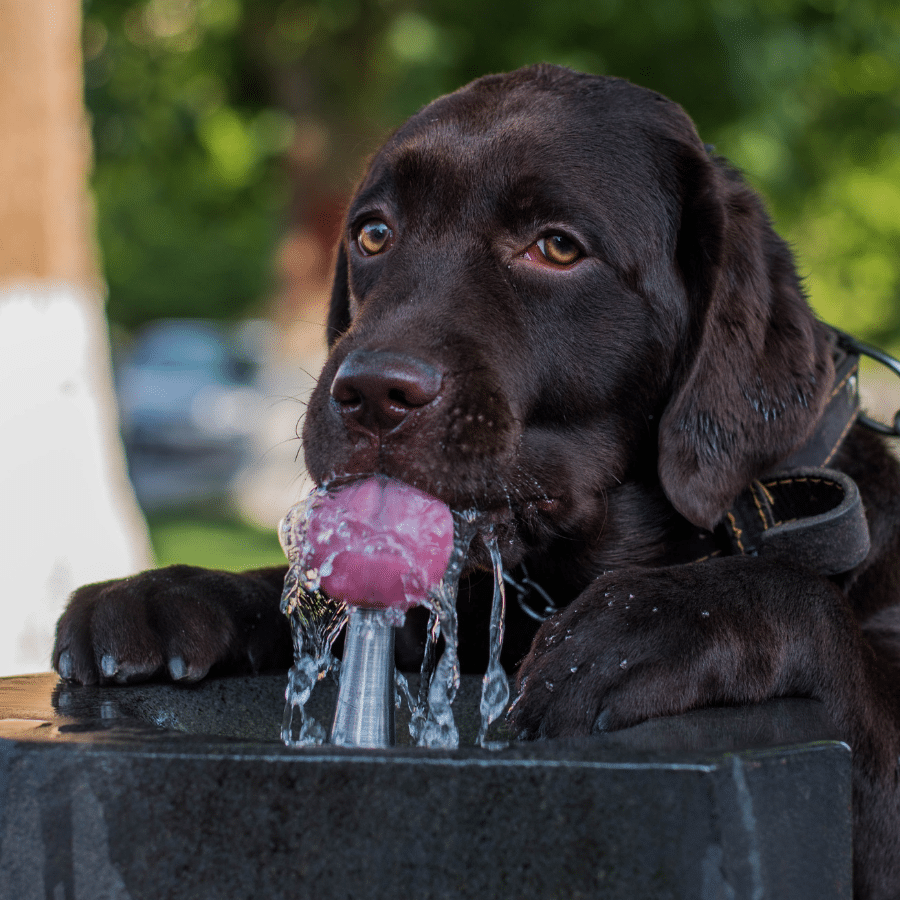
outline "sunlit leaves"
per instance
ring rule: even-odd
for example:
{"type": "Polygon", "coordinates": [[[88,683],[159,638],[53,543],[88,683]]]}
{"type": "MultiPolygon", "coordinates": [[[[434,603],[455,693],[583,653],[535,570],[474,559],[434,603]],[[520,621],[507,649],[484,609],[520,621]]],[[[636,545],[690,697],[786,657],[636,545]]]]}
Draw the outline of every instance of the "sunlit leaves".
{"type": "Polygon", "coordinates": [[[846,328],[859,330],[879,341],[896,342],[898,337],[898,307],[900,300],[900,136],[883,140],[880,150],[868,165],[841,169],[804,203],[794,230],[797,249],[804,263],[809,290],[822,316],[846,328]]]}
{"type": "Polygon", "coordinates": [[[900,233],[900,144],[900,5],[893,0],[661,0],[645,5],[616,0],[574,0],[560,5],[534,0],[227,0],[87,0],[84,35],[86,82],[97,156],[95,186],[113,316],[129,325],[156,314],[235,314],[265,295],[273,245],[286,217],[288,166],[297,196],[346,194],[362,161],[387,131],[432,98],[482,74],[546,60],[593,72],[620,75],[672,96],[692,114],[704,138],[742,168],[771,204],[778,227],[796,247],[814,304],[822,316],[884,342],[900,342],[900,233]]]}

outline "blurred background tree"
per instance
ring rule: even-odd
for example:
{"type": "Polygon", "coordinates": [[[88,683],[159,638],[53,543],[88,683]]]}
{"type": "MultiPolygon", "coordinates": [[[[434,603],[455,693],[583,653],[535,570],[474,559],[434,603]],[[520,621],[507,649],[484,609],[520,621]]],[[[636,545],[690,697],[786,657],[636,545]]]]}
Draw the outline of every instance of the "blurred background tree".
{"type": "Polygon", "coordinates": [[[262,310],[275,291],[272,257],[282,236],[300,228],[314,235],[315,264],[325,272],[343,201],[365,158],[387,131],[429,100],[480,75],[538,61],[558,62],[589,72],[619,75],[665,93],[688,109],[705,139],[740,167],[769,200],[778,228],[795,244],[814,304],[822,317],[882,344],[900,345],[900,6],[892,0],[660,0],[645,5],[612,0],[570,0],[565,4],[512,0],[280,0],[86,0],[84,40],[88,105],[93,117],[96,163],[94,183],[112,321],[127,328],[166,314],[233,318],[262,310]]]}

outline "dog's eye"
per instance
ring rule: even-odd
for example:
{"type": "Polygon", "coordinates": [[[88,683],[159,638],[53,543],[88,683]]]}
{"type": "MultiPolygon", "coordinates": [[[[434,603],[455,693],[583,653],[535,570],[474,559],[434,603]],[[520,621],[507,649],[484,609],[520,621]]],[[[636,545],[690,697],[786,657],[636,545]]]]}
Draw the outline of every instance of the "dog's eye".
{"type": "Polygon", "coordinates": [[[389,245],[394,232],[384,221],[373,219],[364,223],[359,230],[357,237],[357,244],[363,255],[375,255],[384,251],[389,245]]]}
{"type": "Polygon", "coordinates": [[[581,256],[581,250],[574,242],[564,235],[560,234],[552,234],[537,240],[536,245],[540,253],[548,263],[559,266],[569,266],[576,262],[581,256]]]}

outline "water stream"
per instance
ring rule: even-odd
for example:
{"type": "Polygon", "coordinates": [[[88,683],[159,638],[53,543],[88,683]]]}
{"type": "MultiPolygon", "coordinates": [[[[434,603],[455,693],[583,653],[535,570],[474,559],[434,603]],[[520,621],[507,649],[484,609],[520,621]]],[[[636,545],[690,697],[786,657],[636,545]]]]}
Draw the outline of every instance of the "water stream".
{"type": "Polygon", "coordinates": [[[506,742],[487,741],[488,726],[506,711],[510,693],[508,676],[500,663],[500,654],[503,642],[506,605],[503,568],[496,536],[492,532],[485,542],[490,553],[493,568],[494,584],[489,640],[489,660],[483,680],[480,707],[481,722],[477,741],[480,746],[492,749],[499,749],[506,746],[506,742]]]}
{"type": "Polygon", "coordinates": [[[349,615],[346,603],[332,599],[319,590],[320,573],[313,569],[304,569],[301,562],[308,535],[305,525],[309,511],[318,493],[314,492],[307,499],[290,510],[279,527],[279,539],[290,564],[281,598],[281,610],[290,620],[295,662],[289,671],[281,736],[287,746],[304,746],[324,743],[328,729],[306,712],[306,705],[316,683],[330,673],[336,681],[339,677],[340,662],[332,652],[333,644],[349,615]]]}
{"type": "MultiPolygon", "coordinates": [[[[333,642],[348,619],[347,603],[333,600],[319,589],[323,572],[303,568],[302,562],[310,539],[307,526],[310,510],[320,492],[314,492],[306,501],[294,507],[280,524],[279,537],[290,564],[280,607],[290,619],[294,649],[294,664],[289,672],[281,739],[290,747],[320,744],[327,739],[327,728],[307,714],[306,706],[315,684],[329,674],[337,680],[341,663],[332,653],[333,642]]],[[[404,675],[395,671],[398,704],[405,700],[410,710],[410,736],[416,747],[457,748],[460,738],[454,719],[452,705],[460,685],[456,602],[459,578],[472,540],[478,531],[475,511],[460,513],[454,512],[454,544],[448,568],[440,584],[429,590],[425,605],[431,610],[417,696],[413,699],[404,675]],[[444,636],[444,652],[437,658],[438,637],[444,636]]],[[[493,749],[506,744],[487,741],[488,727],[506,708],[509,697],[508,678],[499,661],[504,629],[505,601],[502,566],[496,539],[490,531],[481,535],[490,554],[494,573],[494,590],[491,619],[489,661],[482,688],[478,744],[493,749]]],[[[389,610],[390,624],[402,624],[402,615],[389,610]]]]}
{"type": "Polygon", "coordinates": [[[292,568],[288,575],[282,599],[282,611],[290,617],[294,654],[294,664],[289,671],[285,710],[282,721],[282,740],[289,746],[300,746],[324,743],[328,729],[306,712],[306,704],[316,683],[330,673],[335,680],[339,678],[340,662],[332,652],[333,643],[348,618],[348,611],[345,603],[333,600],[320,591],[308,591],[302,587],[292,568]]]}

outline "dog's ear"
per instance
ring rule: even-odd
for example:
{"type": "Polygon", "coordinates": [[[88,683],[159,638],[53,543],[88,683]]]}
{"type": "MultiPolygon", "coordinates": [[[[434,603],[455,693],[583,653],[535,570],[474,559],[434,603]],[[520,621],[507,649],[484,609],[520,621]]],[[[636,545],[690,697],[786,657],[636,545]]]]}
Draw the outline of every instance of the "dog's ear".
{"type": "Polygon", "coordinates": [[[812,431],[831,390],[834,368],[827,333],[816,321],[805,299],[789,248],[775,233],[757,195],[726,167],[698,154],[683,171],[684,202],[677,247],[677,261],[687,292],[691,319],[683,369],[661,421],[659,440],[659,474],[664,490],[675,508],[694,524],[712,530],[743,488],[802,444],[812,431]]]}
{"type": "Polygon", "coordinates": [[[331,294],[327,323],[327,341],[329,349],[333,346],[339,337],[349,328],[351,319],[349,300],[349,285],[348,262],[346,250],[343,240],[338,246],[335,265],[335,271],[331,294]]]}

